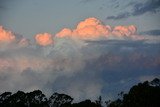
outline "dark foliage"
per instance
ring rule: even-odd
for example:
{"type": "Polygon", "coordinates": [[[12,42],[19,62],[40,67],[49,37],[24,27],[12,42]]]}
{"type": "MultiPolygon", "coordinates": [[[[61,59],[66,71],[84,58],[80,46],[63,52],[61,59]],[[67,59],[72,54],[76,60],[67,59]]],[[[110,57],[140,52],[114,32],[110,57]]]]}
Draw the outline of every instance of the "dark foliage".
{"type": "Polygon", "coordinates": [[[128,94],[123,94],[123,98],[122,99],[118,99],[114,101],[110,102],[109,101],[108,107],[160,107],[160,80],[156,78],[156,79],[152,80],[154,81],[149,82],[147,81],[143,83],[139,83],[138,85],[133,86],[130,90],[128,94]]]}
{"type": "Polygon", "coordinates": [[[29,93],[25,93],[21,91],[19,91],[16,93],[12,95],[11,94],[10,92],[6,92],[0,95],[0,107],[49,107],[47,106],[46,106],[48,102],[47,103],[47,99],[44,94],[41,94],[43,93],[39,90],[35,90],[35,91],[29,93]]]}
{"type": "Polygon", "coordinates": [[[86,100],[84,101],[83,101],[79,103],[72,104],[72,106],[70,107],[102,107],[98,105],[94,102],[89,101],[91,100],[86,100]]]}
{"type": "Polygon", "coordinates": [[[69,107],[70,106],[72,101],[74,101],[72,100],[74,99],[69,96],[65,94],[61,94],[55,93],[49,98],[48,103],[50,106],[51,107],[69,107]]]}
{"type": "MultiPolygon", "coordinates": [[[[40,90],[35,90],[35,91],[27,93],[21,92],[23,91],[18,91],[18,92],[13,94],[10,92],[5,92],[0,95],[0,107],[103,107],[101,95],[95,102],[90,101],[92,100],[87,100],[77,103],[72,103],[73,99],[73,98],[65,94],[61,94],[57,93],[52,94],[50,98],[48,100],[46,97],[40,90]]],[[[138,85],[133,86],[127,94],[125,94],[122,92],[119,94],[117,95],[121,97],[114,101],[110,101],[110,100],[105,102],[107,107],[160,107],[160,80],[157,78],[150,82],[147,81],[143,83],[139,83],[138,85]]]]}

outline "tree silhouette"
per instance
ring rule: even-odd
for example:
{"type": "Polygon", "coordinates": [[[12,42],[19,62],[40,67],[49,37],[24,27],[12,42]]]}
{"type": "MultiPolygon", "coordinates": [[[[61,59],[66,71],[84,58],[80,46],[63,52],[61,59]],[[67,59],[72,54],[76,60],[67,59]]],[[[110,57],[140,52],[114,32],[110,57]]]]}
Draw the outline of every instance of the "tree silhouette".
{"type": "Polygon", "coordinates": [[[27,103],[28,107],[47,107],[48,106],[47,103],[48,103],[47,99],[43,93],[39,90],[36,90],[32,92],[26,94],[27,98],[25,99],[27,99],[27,103]]]}
{"type": "Polygon", "coordinates": [[[1,94],[0,97],[0,107],[6,106],[7,102],[5,101],[13,94],[10,92],[5,92],[1,94]]]}
{"type": "Polygon", "coordinates": [[[5,106],[3,107],[26,107],[25,104],[25,98],[26,96],[24,92],[20,91],[18,91],[18,92],[5,99],[2,105],[4,105],[1,107],[5,106]]]}
{"type": "Polygon", "coordinates": [[[12,95],[11,96],[11,92],[6,92],[0,95],[0,107],[48,107],[47,103],[47,99],[44,94],[41,94],[43,93],[39,90],[35,90],[35,91],[29,93],[25,93],[21,91],[19,91],[16,93],[12,95]]]}
{"type": "Polygon", "coordinates": [[[74,99],[69,96],[65,94],[54,93],[51,97],[50,97],[48,102],[50,107],[65,107],[70,106],[72,101],[74,101],[72,100],[74,99]]]}
{"type": "Polygon", "coordinates": [[[70,107],[101,107],[94,102],[89,101],[91,100],[86,100],[78,103],[71,104],[73,105],[70,107]]]}
{"type": "Polygon", "coordinates": [[[130,90],[128,94],[125,94],[124,93],[122,101],[121,99],[118,99],[114,101],[109,103],[108,107],[160,107],[160,100],[159,102],[160,96],[160,80],[156,78],[155,80],[154,78],[154,80],[150,82],[146,81],[144,83],[140,83],[137,85],[133,86],[130,90]]]}
{"type": "Polygon", "coordinates": [[[156,78],[154,80],[150,82],[150,84],[156,87],[160,87],[160,79],[156,78]]]}
{"type": "Polygon", "coordinates": [[[95,101],[98,107],[102,107],[102,102],[103,104],[102,99],[102,97],[100,96],[99,95],[98,100],[95,101]]]}
{"type": "MultiPolygon", "coordinates": [[[[77,103],[72,103],[73,99],[73,98],[69,96],[70,95],[56,93],[52,94],[50,98],[48,100],[46,97],[40,90],[35,90],[35,91],[27,93],[23,92],[24,91],[19,91],[13,94],[10,92],[5,92],[0,95],[0,107],[103,107],[102,104],[102,98],[101,96],[94,102],[88,99],[77,103]]],[[[105,101],[107,107],[160,107],[160,100],[159,102],[160,96],[160,80],[156,78],[154,80],[150,82],[146,81],[142,83],[139,83],[139,84],[132,87],[127,94],[124,94],[124,92],[121,92],[117,95],[121,98],[119,98],[114,101],[108,100],[110,101],[105,101]]]]}

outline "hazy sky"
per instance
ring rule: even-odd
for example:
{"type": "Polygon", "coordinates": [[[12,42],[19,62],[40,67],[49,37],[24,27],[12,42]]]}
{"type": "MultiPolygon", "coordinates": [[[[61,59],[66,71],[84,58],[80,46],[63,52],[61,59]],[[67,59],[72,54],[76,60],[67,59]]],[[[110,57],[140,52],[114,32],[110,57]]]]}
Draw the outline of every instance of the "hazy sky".
{"type": "Polygon", "coordinates": [[[160,0],[0,0],[0,93],[7,91],[15,92],[19,90],[28,91],[32,91],[38,88],[48,95],[54,92],[66,93],[74,97],[76,101],[90,98],[94,100],[100,95],[107,99],[115,98],[118,93],[122,91],[128,91],[130,87],[138,83],[147,80],[151,80],[156,77],[160,78],[160,21],[159,23],[160,15],[160,0]]]}
{"type": "MultiPolygon", "coordinates": [[[[0,0],[0,24],[9,29],[11,29],[15,32],[17,32],[29,38],[34,35],[41,32],[48,32],[54,34],[61,30],[62,28],[67,27],[71,28],[75,26],[75,24],[89,17],[95,17],[99,19],[103,22],[112,26],[119,25],[127,25],[132,24],[137,26],[138,27],[138,31],[143,31],[159,29],[160,25],[159,20],[160,15],[158,11],[160,9],[156,6],[153,5],[159,5],[159,2],[154,4],[155,3],[150,3],[152,0],[118,0],[0,0]],[[125,13],[129,12],[133,12],[134,11],[139,14],[132,15],[127,18],[123,18],[114,20],[110,20],[106,17],[112,16],[116,16],[122,14],[121,17],[125,13]],[[142,11],[142,14],[137,12],[142,11]],[[138,8],[142,9],[144,10],[138,10],[138,8]],[[137,7],[140,5],[141,7],[137,7]]],[[[153,0],[154,1],[156,2],[156,0],[153,0]]]]}

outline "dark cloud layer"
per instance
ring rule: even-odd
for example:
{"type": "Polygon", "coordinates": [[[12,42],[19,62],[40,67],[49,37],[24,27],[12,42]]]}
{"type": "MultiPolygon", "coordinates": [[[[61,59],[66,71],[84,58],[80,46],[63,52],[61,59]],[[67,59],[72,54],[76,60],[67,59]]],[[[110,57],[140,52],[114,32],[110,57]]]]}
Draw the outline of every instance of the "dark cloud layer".
{"type": "Polygon", "coordinates": [[[49,94],[53,92],[59,92],[68,94],[72,96],[77,100],[81,100],[86,98],[90,98],[95,99],[100,95],[104,94],[104,97],[111,98],[119,92],[125,89],[127,92],[127,89],[137,82],[139,82],[139,78],[143,76],[155,76],[155,77],[159,75],[160,58],[159,53],[160,51],[159,44],[146,44],[145,41],[137,41],[117,40],[95,41],[86,41],[82,44],[88,44],[79,48],[79,45],[76,44],[78,43],[71,40],[63,38],[57,41],[56,42],[55,46],[41,47],[27,46],[29,47],[21,47],[17,49],[10,49],[0,50],[0,83],[1,91],[16,91],[18,90],[31,91],[35,89],[40,89],[49,94]]]}
{"type": "Polygon", "coordinates": [[[110,20],[110,19],[113,20],[117,20],[125,18],[127,18],[131,15],[130,14],[129,12],[124,12],[126,13],[122,13],[116,16],[108,16],[107,19],[110,20]]]}
{"type": "Polygon", "coordinates": [[[133,13],[131,14],[134,16],[141,15],[147,12],[155,13],[160,11],[158,10],[160,7],[160,1],[158,0],[150,0],[144,3],[139,3],[135,4],[133,9],[134,9],[133,13]]]}
{"type": "Polygon", "coordinates": [[[157,30],[152,30],[141,32],[139,33],[142,35],[151,35],[160,36],[160,29],[155,29],[157,30]]]}
{"type": "Polygon", "coordinates": [[[134,6],[132,7],[132,11],[130,12],[125,12],[121,13],[116,16],[109,16],[105,19],[111,20],[109,19],[113,20],[117,20],[131,17],[132,16],[137,16],[142,15],[149,12],[151,13],[155,13],[155,15],[158,11],[159,13],[160,5],[160,1],[158,0],[147,0],[147,1],[143,3],[139,2],[138,3],[134,2],[128,4],[134,6]]]}
{"type": "Polygon", "coordinates": [[[83,3],[87,3],[92,2],[97,0],[82,0],[79,2],[83,3]]]}

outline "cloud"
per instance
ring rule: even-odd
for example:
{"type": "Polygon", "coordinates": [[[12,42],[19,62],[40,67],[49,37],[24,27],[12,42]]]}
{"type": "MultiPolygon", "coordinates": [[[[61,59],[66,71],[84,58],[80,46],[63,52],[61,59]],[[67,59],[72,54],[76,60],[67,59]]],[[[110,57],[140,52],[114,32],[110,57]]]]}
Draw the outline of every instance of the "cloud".
{"type": "Polygon", "coordinates": [[[23,38],[18,42],[19,46],[25,47],[29,45],[30,45],[30,40],[25,38],[23,38]]]}
{"type": "Polygon", "coordinates": [[[88,18],[78,24],[76,29],[73,31],[73,35],[78,36],[80,38],[84,39],[88,39],[92,38],[90,39],[95,39],[100,38],[104,36],[104,37],[108,35],[109,35],[110,26],[107,26],[103,25],[101,21],[95,18],[88,18]]]}
{"type": "MultiPolygon", "coordinates": [[[[0,49],[0,92],[9,91],[18,91],[16,90],[32,91],[36,89],[40,89],[48,94],[55,92],[61,92],[66,93],[70,95],[78,100],[82,100],[88,98],[92,98],[93,100],[102,93],[103,94],[114,92],[121,91],[121,90],[117,90],[119,86],[120,89],[125,88],[126,90],[126,85],[119,81],[124,80],[128,80],[139,77],[143,75],[153,75],[159,74],[159,67],[160,63],[159,48],[160,39],[157,39],[157,36],[145,35],[138,35],[136,26],[132,25],[125,26],[123,25],[112,27],[104,24],[99,20],[95,18],[88,18],[78,23],[75,29],[64,28],[58,33],[52,36],[51,34],[47,33],[37,34],[34,39],[33,43],[30,43],[29,40],[18,34],[14,34],[10,31],[0,28],[5,33],[1,33],[2,37],[7,38],[7,44],[9,40],[10,45],[4,46],[2,45],[0,49]],[[10,40],[10,36],[15,38],[10,40]]],[[[132,84],[127,85],[128,87],[132,84]]]]}
{"type": "Polygon", "coordinates": [[[141,15],[147,13],[147,12],[156,13],[157,11],[160,7],[160,1],[158,0],[149,0],[144,3],[138,3],[134,5],[133,10],[134,8],[132,15],[135,16],[141,15]]]}
{"type": "Polygon", "coordinates": [[[100,94],[101,96],[101,91],[103,86],[102,86],[101,82],[93,79],[89,81],[88,79],[85,81],[81,81],[81,78],[79,81],[75,81],[71,82],[72,83],[68,86],[70,87],[72,87],[65,90],[64,89],[64,93],[65,91],[72,96],[76,96],[74,97],[77,102],[79,99],[83,100],[83,98],[87,98],[93,100],[95,100],[100,94]]]}
{"type": "Polygon", "coordinates": [[[0,42],[3,43],[1,42],[5,43],[9,43],[15,41],[15,37],[16,38],[14,34],[10,31],[6,30],[1,26],[0,27],[0,42]]]}
{"type": "Polygon", "coordinates": [[[116,16],[109,16],[105,19],[112,20],[118,20],[128,18],[132,16],[138,16],[142,15],[146,13],[155,13],[159,12],[160,6],[160,1],[158,0],[147,0],[147,1],[143,3],[139,2],[138,3],[134,2],[128,4],[129,6],[133,6],[132,9],[132,11],[130,12],[125,12],[121,13],[116,16]]]}
{"type": "Polygon", "coordinates": [[[109,35],[110,29],[111,29],[110,26],[105,26],[104,23],[103,25],[101,21],[95,18],[88,18],[78,24],[76,28],[76,29],[71,30],[66,28],[62,30],[58,33],[57,32],[56,37],[63,37],[68,36],[74,38],[82,39],[84,40],[91,39],[89,40],[99,39],[104,37],[108,35],[109,35]]]}
{"type": "Polygon", "coordinates": [[[136,34],[137,30],[137,28],[133,25],[129,25],[131,26],[118,26],[114,27],[113,32],[112,30],[112,35],[119,36],[119,37],[128,36],[126,37],[136,34]]]}
{"type": "Polygon", "coordinates": [[[127,38],[134,39],[144,39],[140,36],[136,35],[137,28],[135,28],[137,27],[133,25],[125,26],[117,26],[113,27],[113,28],[108,25],[104,25],[101,21],[95,18],[88,18],[83,21],[79,22],[76,28],[76,29],[71,30],[71,29],[66,28],[62,29],[59,33],[56,34],[56,37],[61,37],[59,38],[68,37],[72,38],[76,39],[75,38],[83,40],[96,40],[105,39],[103,40],[108,39],[123,39],[127,38]]]}
{"type": "Polygon", "coordinates": [[[130,41],[122,40],[124,41],[114,40],[105,40],[102,44],[100,39],[99,42],[93,41],[88,42],[86,46],[80,46],[85,42],[78,42],[73,39],[69,38],[54,38],[54,46],[50,46],[40,47],[33,45],[29,45],[26,47],[19,47],[12,49],[0,50],[0,88],[1,86],[0,92],[9,91],[13,92],[19,90],[28,91],[32,91],[36,89],[41,89],[44,93],[48,95],[54,92],[62,92],[70,95],[78,101],[88,98],[95,100],[98,96],[102,94],[103,90],[112,89],[112,91],[105,92],[106,96],[108,92],[114,92],[116,90],[120,92],[122,90],[117,90],[118,87],[125,87],[125,85],[119,85],[119,81],[122,79],[125,80],[125,79],[138,77],[142,74],[146,74],[148,69],[150,70],[155,69],[149,73],[154,74],[158,74],[158,68],[159,64],[159,60],[154,59],[159,59],[156,54],[158,54],[158,47],[152,46],[151,44],[145,45],[140,41],[130,41]],[[133,56],[132,52],[139,53],[144,53],[148,55],[135,55],[131,58],[133,56]],[[151,54],[150,56],[148,52],[151,54]]]}
{"type": "Polygon", "coordinates": [[[79,2],[84,3],[86,3],[95,1],[97,0],[82,0],[79,2]]]}
{"type": "Polygon", "coordinates": [[[130,13],[128,12],[124,12],[126,13],[122,13],[116,16],[109,16],[105,19],[112,20],[117,20],[126,18],[130,17],[130,13]]]}
{"type": "Polygon", "coordinates": [[[160,36],[160,29],[153,29],[155,30],[143,31],[145,32],[140,32],[141,35],[147,35],[160,36]]]}
{"type": "Polygon", "coordinates": [[[51,38],[53,38],[51,34],[47,33],[42,33],[44,34],[37,34],[35,37],[37,44],[41,45],[42,46],[52,45],[53,43],[53,39],[51,38]]]}
{"type": "MultiPolygon", "coordinates": [[[[79,76],[75,73],[80,72],[82,72],[84,65],[83,57],[81,55],[79,44],[76,42],[70,39],[64,38],[55,38],[56,43],[53,48],[53,46],[47,46],[43,47],[35,46],[35,44],[29,45],[25,47],[22,47],[18,45],[13,45],[17,48],[13,48],[3,47],[6,49],[0,49],[0,88],[1,86],[0,92],[9,91],[15,92],[15,91],[19,90],[28,91],[32,91],[36,89],[40,89],[44,91],[44,93],[48,94],[48,95],[60,90],[55,90],[59,83],[60,82],[55,80],[62,76],[69,77],[67,76],[71,77],[75,75],[79,76]],[[54,86],[55,88],[51,87],[54,86]]],[[[64,86],[66,87],[63,87],[68,89],[68,95],[71,90],[76,91],[73,87],[64,86]]],[[[77,93],[77,97],[78,96],[82,97],[83,92],[81,93],[77,93]]],[[[87,88],[87,87],[91,87],[84,84],[83,86],[87,88]]],[[[75,86],[76,88],[76,84],[75,82],[75,86]]],[[[66,91],[63,93],[67,93],[66,91]]],[[[64,80],[67,81],[67,79],[64,80]]]]}
{"type": "Polygon", "coordinates": [[[61,38],[63,37],[70,36],[72,35],[72,30],[67,28],[62,29],[58,34],[57,32],[56,36],[61,38]]]}
{"type": "Polygon", "coordinates": [[[76,101],[81,100],[83,100],[83,98],[88,98],[93,100],[97,99],[95,98],[101,94],[101,91],[103,87],[102,80],[100,78],[98,73],[95,73],[95,71],[89,71],[87,72],[76,72],[76,74],[71,77],[72,76],[67,77],[65,76],[61,76],[55,81],[57,88],[56,86],[56,90],[58,90],[62,93],[66,93],[72,95],[70,96],[74,96],[74,100],[76,101]]]}
{"type": "Polygon", "coordinates": [[[0,46],[3,47],[5,45],[7,45],[14,48],[13,44],[14,45],[16,45],[22,47],[28,46],[30,44],[29,39],[27,39],[20,35],[16,34],[11,31],[4,29],[1,25],[0,28],[0,46]]]}
{"type": "Polygon", "coordinates": [[[154,36],[150,35],[146,35],[144,36],[145,40],[144,38],[145,42],[145,43],[154,44],[159,44],[160,42],[160,36],[154,36]]]}

